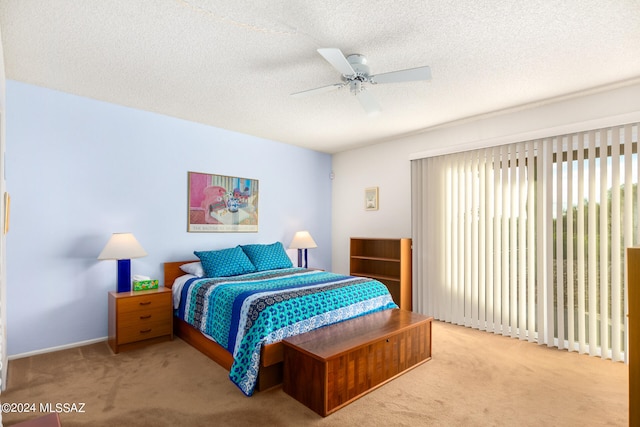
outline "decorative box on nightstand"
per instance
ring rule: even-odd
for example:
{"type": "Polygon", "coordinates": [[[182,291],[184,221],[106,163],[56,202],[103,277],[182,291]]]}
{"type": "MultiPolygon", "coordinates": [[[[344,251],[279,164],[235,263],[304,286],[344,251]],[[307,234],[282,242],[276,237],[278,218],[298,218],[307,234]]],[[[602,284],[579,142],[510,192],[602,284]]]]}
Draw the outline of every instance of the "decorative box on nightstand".
{"type": "Polygon", "coordinates": [[[153,290],[124,292],[110,292],[108,301],[109,317],[109,333],[108,344],[115,353],[136,348],[153,343],[173,339],[172,293],[170,289],[162,287],[153,290]]]}

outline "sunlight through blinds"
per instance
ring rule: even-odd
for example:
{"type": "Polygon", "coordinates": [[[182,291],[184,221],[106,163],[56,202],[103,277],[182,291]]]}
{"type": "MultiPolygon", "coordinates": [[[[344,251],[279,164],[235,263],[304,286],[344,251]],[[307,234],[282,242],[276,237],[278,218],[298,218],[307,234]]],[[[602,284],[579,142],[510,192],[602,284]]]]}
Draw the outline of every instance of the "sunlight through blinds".
{"type": "Polygon", "coordinates": [[[640,242],[638,211],[640,196],[637,187],[639,174],[637,157],[638,123],[422,159],[412,161],[412,219],[414,250],[414,309],[437,319],[512,337],[619,361],[625,358],[625,310],[624,249],[640,242]]]}

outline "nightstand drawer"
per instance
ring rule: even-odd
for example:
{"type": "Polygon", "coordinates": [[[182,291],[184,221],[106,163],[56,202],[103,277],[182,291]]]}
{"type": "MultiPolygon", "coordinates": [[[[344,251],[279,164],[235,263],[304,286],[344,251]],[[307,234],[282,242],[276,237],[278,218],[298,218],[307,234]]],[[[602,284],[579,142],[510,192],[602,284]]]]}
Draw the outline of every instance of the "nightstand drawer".
{"type": "Polygon", "coordinates": [[[123,298],[118,301],[118,311],[120,315],[127,313],[142,311],[146,311],[154,309],[166,310],[167,304],[171,304],[171,293],[163,293],[161,294],[146,294],[138,296],[123,298]]]}
{"type": "Polygon", "coordinates": [[[172,332],[172,324],[166,321],[149,321],[147,322],[140,322],[136,324],[127,325],[119,328],[117,336],[117,342],[119,345],[149,339],[173,333],[172,332]]]}
{"type": "Polygon", "coordinates": [[[166,309],[166,307],[157,307],[155,308],[146,308],[135,311],[123,311],[119,313],[118,326],[120,327],[139,324],[142,325],[146,323],[159,321],[168,323],[171,322],[172,315],[171,311],[166,309]]]}

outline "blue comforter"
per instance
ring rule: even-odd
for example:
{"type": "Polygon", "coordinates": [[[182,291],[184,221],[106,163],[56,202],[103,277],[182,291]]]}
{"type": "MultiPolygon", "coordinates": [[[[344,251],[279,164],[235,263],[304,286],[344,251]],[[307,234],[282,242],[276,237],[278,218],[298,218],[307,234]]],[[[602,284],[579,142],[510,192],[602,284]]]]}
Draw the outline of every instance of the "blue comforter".
{"type": "Polygon", "coordinates": [[[231,380],[248,396],[253,394],[257,378],[262,345],[271,343],[327,325],[385,309],[397,308],[384,284],[372,279],[340,275],[335,273],[297,268],[278,269],[230,277],[198,279],[191,279],[182,287],[178,316],[216,341],[233,355],[234,361],[229,374],[231,380]]]}

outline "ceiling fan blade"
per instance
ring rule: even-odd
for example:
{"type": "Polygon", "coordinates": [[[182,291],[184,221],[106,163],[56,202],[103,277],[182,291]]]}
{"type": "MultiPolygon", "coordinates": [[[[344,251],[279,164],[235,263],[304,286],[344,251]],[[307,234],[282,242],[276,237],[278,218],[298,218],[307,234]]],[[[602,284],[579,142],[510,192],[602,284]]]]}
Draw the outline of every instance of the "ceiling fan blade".
{"type": "Polygon", "coordinates": [[[431,74],[430,67],[426,66],[416,68],[403,70],[402,70],[375,75],[370,77],[370,81],[374,84],[383,83],[390,83],[403,82],[427,80],[431,80],[431,74]]]}
{"type": "Polygon", "coordinates": [[[346,58],[340,49],[336,48],[321,48],[316,50],[336,69],[343,75],[354,75],[355,72],[351,65],[346,58]]]}
{"type": "Polygon", "coordinates": [[[363,89],[356,93],[356,97],[368,115],[373,116],[371,115],[376,115],[382,111],[377,101],[373,95],[368,91],[363,89]]]}
{"type": "Polygon", "coordinates": [[[342,83],[338,83],[330,85],[304,91],[293,93],[290,96],[297,98],[299,98],[311,95],[328,92],[342,88],[346,84],[342,83]]]}

